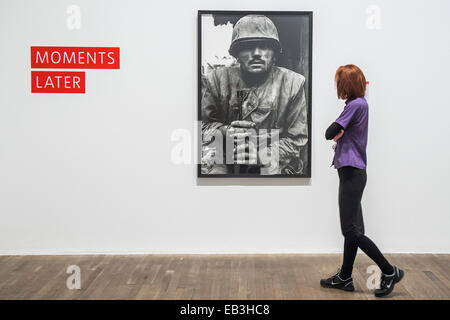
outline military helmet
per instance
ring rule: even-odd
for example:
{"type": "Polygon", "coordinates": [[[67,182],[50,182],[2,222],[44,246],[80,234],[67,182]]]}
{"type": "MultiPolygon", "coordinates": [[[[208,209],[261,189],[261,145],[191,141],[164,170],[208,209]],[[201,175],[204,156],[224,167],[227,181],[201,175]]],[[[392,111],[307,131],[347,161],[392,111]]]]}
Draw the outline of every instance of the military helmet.
{"type": "Polygon", "coordinates": [[[278,34],[276,27],[272,21],[267,17],[263,15],[247,15],[238,20],[233,29],[232,36],[232,40],[229,51],[232,56],[237,56],[237,48],[239,44],[245,42],[267,40],[273,43],[276,54],[281,52],[281,47],[278,34]]]}

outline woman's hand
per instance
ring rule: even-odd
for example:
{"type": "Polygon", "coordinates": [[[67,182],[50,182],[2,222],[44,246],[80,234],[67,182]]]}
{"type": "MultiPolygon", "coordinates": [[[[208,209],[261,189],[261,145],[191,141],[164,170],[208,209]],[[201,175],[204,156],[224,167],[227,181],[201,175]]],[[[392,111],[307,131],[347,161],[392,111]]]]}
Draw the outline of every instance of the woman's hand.
{"type": "Polygon", "coordinates": [[[344,131],[345,130],[341,129],[339,134],[336,135],[333,139],[336,143],[337,141],[338,140],[343,136],[344,132],[344,131]]]}

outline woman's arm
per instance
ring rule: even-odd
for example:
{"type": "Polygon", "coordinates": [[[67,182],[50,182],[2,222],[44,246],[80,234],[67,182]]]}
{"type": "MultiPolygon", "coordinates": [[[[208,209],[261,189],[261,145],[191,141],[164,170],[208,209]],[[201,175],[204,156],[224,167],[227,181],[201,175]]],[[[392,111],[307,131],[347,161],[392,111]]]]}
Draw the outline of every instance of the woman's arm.
{"type": "Polygon", "coordinates": [[[329,140],[333,139],[336,135],[338,135],[343,128],[339,123],[335,122],[333,122],[328,128],[326,131],[325,136],[326,139],[329,140]]]}

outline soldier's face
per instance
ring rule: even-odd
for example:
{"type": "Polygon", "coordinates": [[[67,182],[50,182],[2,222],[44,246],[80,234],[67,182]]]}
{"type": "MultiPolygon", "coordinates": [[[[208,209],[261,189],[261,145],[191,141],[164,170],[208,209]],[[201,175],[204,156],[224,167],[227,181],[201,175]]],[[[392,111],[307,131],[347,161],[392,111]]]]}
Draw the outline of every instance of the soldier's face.
{"type": "Polygon", "coordinates": [[[237,59],[238,59],[242,70],[251,74],[257,75],[258,74],[263,74],[269,71],[273,65],[275,58],[275,54],[274,50],[268,43],[264,42],[250,42],[241,44],[237,59]]]}

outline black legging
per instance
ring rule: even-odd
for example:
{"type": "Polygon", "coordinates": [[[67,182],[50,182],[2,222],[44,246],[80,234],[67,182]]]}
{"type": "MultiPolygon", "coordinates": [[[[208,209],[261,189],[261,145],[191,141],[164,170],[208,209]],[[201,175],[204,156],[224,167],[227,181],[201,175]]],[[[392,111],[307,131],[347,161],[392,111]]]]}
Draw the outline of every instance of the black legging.
{"type": "Polygon", "coordinates": [[[345,238],[344,247],[343,262],[340,273],[340,278],[345,279],[351,277],[354,262],[358,247],[370,257],[379,267],[384,274],[391,274],[395,271],[392,266],[386,259],[377,247],[369,238],[364,235],[364,226],[362,212],[361,201],[367,178],[366,170],[348,166],[338,168],[339,180],[339,204],[341,228],[343,234],[345,238]]]}

